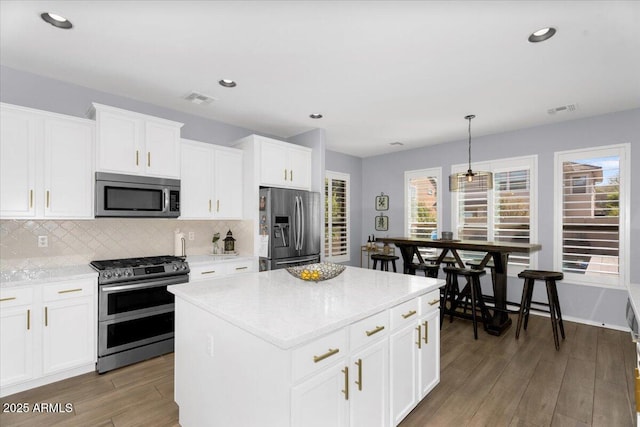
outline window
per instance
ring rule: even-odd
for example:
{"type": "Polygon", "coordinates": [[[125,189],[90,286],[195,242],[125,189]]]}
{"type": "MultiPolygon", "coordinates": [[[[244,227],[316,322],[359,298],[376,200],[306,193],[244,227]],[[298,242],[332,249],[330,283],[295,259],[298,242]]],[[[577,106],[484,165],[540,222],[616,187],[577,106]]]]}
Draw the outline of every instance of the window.
{"type": "MultiPolygon", "coordinates": [[[[452,194],[453,226],[456,231],[458,239],[469,240],[523,243],[537,242],[536,195],[537,156],[506,159],[474,164],[473,169],[493,172],[494,190],[487,190],[482,182],[474,181],[470,183],[465,181],[461,185],[461,190],[452,194]]],[[[511,270],[516,273],[526,268],[534,268],[536,254],[512,253],[509,258],[509,265],[515,267],[511,270]]],[[[452,166],[452,172],[467,171],[467,164],[452,166]]],[[[462,257],[477,258],[482,254],[467,252],[462,257]]]]}
{"type": "Polygon", "coordinates": [[[350,259],[349,216],[350,218],[349,197],[350,190],[349,187],[350,175],[336,172],[326,171],[325,178],[325,260],[335,262],[348,262],[350,259]]]}
{"type": "Polygon", "coordinates": [[[564,273],[566,279],[576,283],[611,286],[624,286],[624,278],[628,276],[628,233],[624,226],[628,207],[626,203],[629,199],[629,168],[627,162],[629,155],[629,144],[561,152],[556,153],[555,162],[555,239],[554,268],[564,273]]]}
{"type": "Polygon", "coordinates": [[[439,207],[441,203],[441,195],[439,191],[439,184],[441,181],[441,168],[428,169],[411,171],[405,171],[405,236],[416,238],[430,238],[433,231],[438,231],[439,225],[439,207]]]}

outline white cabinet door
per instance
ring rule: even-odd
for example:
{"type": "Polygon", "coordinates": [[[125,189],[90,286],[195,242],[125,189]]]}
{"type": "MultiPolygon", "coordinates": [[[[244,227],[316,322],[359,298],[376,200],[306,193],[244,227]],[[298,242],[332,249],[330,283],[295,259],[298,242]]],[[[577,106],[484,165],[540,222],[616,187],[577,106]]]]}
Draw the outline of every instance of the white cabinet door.
{"type": "Polygon", "coordinates": [[[388,384],[389,372],[388,349],[388,339],[385,338],[359,352],[351,357],[350,370],[350,427],[384,427],[388,425],[389,418],[388,413],[388,384]]]}
{"type": "Polygon", "coordinates": [[[220,219],[242,219],[242,211],[243,180],[242,165],[242,151],[214,150],[215,163],[214,172],[215,194],[215,202],[216,206],[214,217],[220,219]]]}
{"type": "Polygon", "coordinates": [[[291,146],[289,149],[289,157],[290,161],[289,166],[289,185],[294,188],[307,189],[311,189],[311,152],[305,148],[299,148],[295,146],[291,146]]]}
{"type": "Polygon", "coordinates": [[[59,218],[93,218],[92,199],[94,178],[93,173],[93,129],[89,123],[81,123],[69,120],[46,118],[44,125],[44,194],[38,195],[44,198],[44,216],[59,218]]]}
{"type": "Polygon", "coordinates": [[[291,171],[289,167],[289,154],[288,147],[282,143],[274,142],[264,139],[260,139],[261,147],[260,172],[260,184],[267,186],[288,186],[289,182],[289,175],[291,171]]]}
{"type": "Polygon", "coordinates": [[[43,374],[48,374],[92,362],[95,343],[93,337],[95,328],[93,302],[93,297],[82,297],[47,303],[45,303],[44,310],[43,349],[43,374]]]}
{"type": "Polygon", "coordinates": [[[145,153],[141,152],[143,128],[143,123],[140,119],[106,111],[99,111],[97,115],[97,170],[101,171],[131,174],[137,174],[142,164],[145,153]]]}
{"type": "Polygon", "coordinates": [[[324,370],[292,389],[291,425],[309,427],[346,427],[348,423],[348,403],[345,386],[347,385],[347,375],[352,375],[351,370],[345,370],[344,364],[338,364],[324,370]]]}
{"type": "Polygon", "coordinates": [[[31,325],[31,317],[32,309],[29,305],[17,308],[3,309],[0,313],[0,386],[5,386],[25,381],[33,378],[33,325],[31,325]]]}
{"type": "Polygon", "coordinates": [[[420,400],[424,397],[439,383],[440,377],[440,326],[439,311],[435,310],[421,319],[420,323],[422,331],[422,343],[421,348],[418,353],[419,367],[419,382],[418,387],[420,400]]]}
{"type": "Polygon", "coordinates": [[[393,333],[390,337],[390,391],[391,417],[392,425],[396,425],[415,407],[418,402],[418,395],[416,378],[418,373],[418,354],[416,350],[418,339],[417,323],[412,323],[393,333]]]}
{"type": "Polygon", "coordinates": [[[144,161],[143,159],[144,173],[147,175],[153,176],[174,178],[178,179],[180,176],[180,128],[173,125],[169,125],[159,122],[149,120],[145,122],[144,143],[144,161]]]}
{"type": "Polygon", "coordinates": [[[3,107],[0,112],[0,207],[2,216],[11,217],[35,217],[35,212],[36,156],[36,136],[35,121],[32,115],[16,111],[3,107]]]}
{"type": "Polygon", "coordinates": [[[213,163],[213,154],[212,149],[203,143],[199,143],[183,142],[182,147],[181,185],[180,216],[181,219],[210,219],[212,216],[213,181],[212,177],[213,163]]]}

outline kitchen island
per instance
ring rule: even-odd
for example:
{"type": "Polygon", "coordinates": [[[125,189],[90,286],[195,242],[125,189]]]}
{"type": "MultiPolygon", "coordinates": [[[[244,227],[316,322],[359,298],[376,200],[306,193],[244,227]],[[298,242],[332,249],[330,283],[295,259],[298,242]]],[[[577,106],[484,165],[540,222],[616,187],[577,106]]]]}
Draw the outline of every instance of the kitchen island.
{"type": "Polygon", "coordinates": [[[168,287],[175,297],[175,399],[180,409],[180,423],[183,427],[240,425],[245,426],[396,426],[439,381],[439,287],[445,285],[442,280],[350,267],[339,276],[324,282],[305,282],[282,270],[255,273],[168,287]]]}

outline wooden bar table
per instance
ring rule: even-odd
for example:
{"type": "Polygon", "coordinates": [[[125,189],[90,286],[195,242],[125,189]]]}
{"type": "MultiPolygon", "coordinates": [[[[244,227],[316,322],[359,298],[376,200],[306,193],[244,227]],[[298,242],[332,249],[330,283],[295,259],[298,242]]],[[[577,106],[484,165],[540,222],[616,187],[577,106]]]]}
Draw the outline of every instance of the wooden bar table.
{"type": "Polygon", "coordinates": [[[541,250],[541,244],[536,244],[459,240],[425,239],[398,237],[386,237],[376,239],[383,243],[394,244],[402,254],[405,274],[412,271],[408,267],[412,262],[414,256],[420,247],[435,248],[442,250],[436,263],[440,263],[450,251],[460,268],[465,268],[465,264],[457,252],[461,250],[486,253],[477,269],[484,269],[488,261],[493,258],[495,279],[495,310],[487,327],[487,333],[494,335],[499,335],[511,325],[511,320],[506,312],[507,290],[507,270],[509,253],[529,253],[541,250]]]}

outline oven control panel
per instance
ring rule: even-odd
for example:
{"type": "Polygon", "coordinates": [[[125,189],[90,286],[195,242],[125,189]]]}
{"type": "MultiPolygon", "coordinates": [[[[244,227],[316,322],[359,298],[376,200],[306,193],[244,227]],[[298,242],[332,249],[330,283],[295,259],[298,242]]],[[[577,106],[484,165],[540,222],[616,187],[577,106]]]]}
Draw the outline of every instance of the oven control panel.
{"type": "Polygon", "coordinates": [[[135,267],[130,267],[110,268],[99,272],[99,284],[103,284],[123,282],[136,281],[145,279],[158,278],[189,273],[189,267],[187,262],[181,261],[177,261],[165,264],[135,267]]]}

